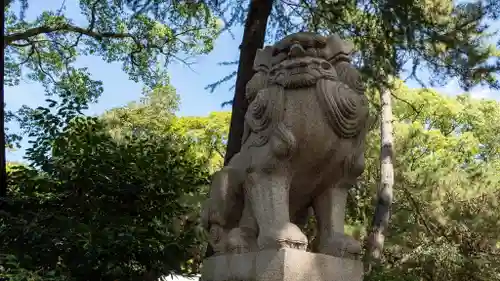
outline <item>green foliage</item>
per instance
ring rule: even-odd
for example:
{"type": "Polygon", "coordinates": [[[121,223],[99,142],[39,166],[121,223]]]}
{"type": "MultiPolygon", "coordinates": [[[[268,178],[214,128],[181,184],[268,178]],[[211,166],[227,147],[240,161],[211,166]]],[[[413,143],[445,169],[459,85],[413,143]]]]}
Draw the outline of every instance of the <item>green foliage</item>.
{"type": "Polygon", "coordinates": [[[188,217],[191,207],[180,200],[185,194],[196,193],[199,187],[207,184],[208,175],[201,162],[196,159],[189,141],[180,142],[180,137],[166,134],[159,136],[124,137],[120,143],[114,140],[104,122],[96,118],[73,118],[53,143],[51,156],[42,172],[31,168],[17,167],[9,171],[10,197],[1,216],[0,236],[3,242],[1,252],[11,261],[16,257],[19,268],[14,267],[15,263],[2,262],[4,268],[3,275],[14,277],[21,273],[15,269],[27,270],[32,274],[37,273],[42,279],[53,275],[65,280],[141,280],[147,275],[157,276],[170,273],[188,273],[185,262],[189,260],[200,241],[196,221],[188,217]]]}
{"type": "Polygon", "coordinates": [[[225,150],[229,128],[231,113],[226,111],[222,112],[212,112],[206,117],[181,117],[176,119],[174,127],[182,134],[189,137],[196,141],[198,145],[198,150],[199,156],[207,159],[207,164],[212,172],[219,170],[223,166],[225,150]]]}
{"type": "MultiPolygon", "coordinates": [[[[440,1],[436,0],[422,1],[399,1],[341,1],[333,5],[328,1],[322,1],[309,13],[304,16],[306,22],[310,23],[310,28],[325,32],[335,32],[352,41],[359,52],[356,59],[370,83],[378,86],[385,81],[377,81],[379,77],[395,76],[400,77],[406,73],[413,79],[425,85],[441,85],[453,77],[459,79],[461,86],[466,89],[479,84],[486,84],[495,88],[500,88],[496,75],[499,70],[499,51],[493,40],[499,40],[494,36],[498,28],[493,24],[498,18],[500,7],[499,1],[440,1]],[[427,73],[420,72],[423,67],[427,73]]],[[[304,1],[304,6],[310,8],[314,6],[304,1]]]]}
{"type": "Polygon", "coordinates": [[[3,270],[0,274],[18,280],[152,280],[160,275],[172,273],[190,274],[198,272],[206,242],[198,221],[201,204],[207,192],[209,173],[219,165],[222,158],[215,152],[222,149],[228,128],[229,112],[214,113],[207,117],[175,117],[179,99],[167,78],[153,88],[145,87],[142,98],[123,107],[110,110],[98,118],[80,117],[77,111],[53,101],[48,107],[38,107],[39,114],[34,114],[22,124],[36,139],[26,153],[32,167],[10,164],[8,170],[10,189],[6,210],[0,218],[0,236],[6,243],[1,250],[3,270]]]}
{"type": "MultiPolygon", "coordinates": [[[[12,134],[8,133],[9,130],[10,129],[4,126],[5,142],[5,148],[9,150],[13,150],[16,148],[20,148],[20,142],[23,138],[18,134],[12,134]]],[[[4,120],[4,125],[10,122],[17,117],[11,112],[6,112],[5,107],[5,102],[4,104],[4,110],[3,112],[5,113],[4,120]]]]}
{"type": "MultiPolygon", "coordinates": [[[[26,21],[24,14],[31,1],[24,0],[20,1],[21,7],[19,15],[12,8],[15,1],[4,1],[5,20],[4,35],[5,66],[4,77],[6,85],[15,86],[24,78],[41,83],[45,88],[45,93],[49,98],[48,103],[57,102],[68,110],[79,112],[86,109],[89,103],[94,102],[103,92],[102,82],[93,78],[87,69],[75,65],[76,59],[80,56],[90,55],[99,56],[106,62],[122,62],[123,70],[135,81],[140,81],[150,88],[163,81],[166,73],[164,66],[174,59],[182,60],[177,54],[192,55],[206,53],[213,49],[213,40],[217,37],[220,27],[217,20],[204,5],[186,5],[173,0],[172,6],[160,13],[137,14],[132,12],[124,1],[98,0],[80,0],[79,5],[82,16],[88,21],[83,25],[76,24],[74,20],[66,16],[64,4],[59,11],[43,10],[34,21],[26,21]]],[[[24,108],[18,114],[25,123],[41,114],[46,114],[43,110],[24,108]]],[[[18,141],[19,136],[7,135],[8,144],[18,141]]]]}
{"type": "MultiPolygon", "coordinates": [[[[229,128],[230,112],[214,112],[205,117],[192,116],[182,117],[175,117],[174,112],[178,106],[178,98],[173,87],[166,85],[157,88],[150,92],[145,92],[140,101],[131,103],[125,107],[113,109],[105,113],[102,117],[107,123],[111,134],[116,141],[120,142],[125,136],[154,135],[161,136],[166,134],[189,139],[192,144],[191,147],[196,158],[211,174],[222,167],[227,136],[229,128]]],[[[208,186],[202,186],[195,192],[186,193],[180,200],[192,208],[188,216],[194,220],[199,220],[201,205],[208,193],[208,186]]],[[[201,263],[206,243],[202,243],[193,254],[193,259],[189,261],[193,271],[197,272],[201,263]]]]}
{"type": "MultiPolygon", "coordinates": [[[[203,231],[198,226],[200,203],[206,196],[209,173],[221,167],[223,156],[221,151],[226,141],[230,112],[215,112],[205,117],[176,117],[174,113],[178,105],[178,97],[166,79],[155,88],[145,89],[142,100],[109,111],[99,118],[71,117],[55,135],[39,134],[41,140],[50,139],[43,163],[32,160],[40,169],[19,165],[9,164],[10,200],[0,218],[0,236],[6,243],[1,247],[3,274],[17,280],[142,280],[173,272],[186,274],[198,272],[205,244],[203,231]]],[[[500,105],[497,101],[472,99],[469,95],[447,97],[430,90],[410,89],[399,82],[395,91],[394,113],[395,143],[398,152],[395,159],[395,199],[390,234],[387,238],[383,263],[374,269],[366,280],[418,281],[423,280],[499,280],[500,264],[500,224],[500,178],[498,174],[500,167],[500,105]]],[[[380,136],[373,129],[367,139],[366,170],[357,188],[350,192],[346,232],[362,239],[372,216],[372,198],[378,182],[380,136]]]]}
{"type": "MultiPolygon", "coordinates": [[[[476,100],[467,95],[447,97],[429,90],[412,90],[400,84],[395,92],[394,116],[396,154],[395,161],[395,197],[391,224],[384,254],[386,260],[365,280],[500,280],[500,250],[496,245],[500,239],[500,174],[500,143],[497,138],[500,127],[500,103],[489,100],[476,100]]],[[[350,224],[368,226],[372,216],[371,199],[377,187],[379,172],[378,160],[380,139],[375,130],[370,133],[366,152],[367,168],[358,189],[351,191],[348,219],[350,224]]]]}
{"type": "MultiPolygon", "coordinates": [[[[200,203],[207,191],[208,174],[221,166],[230,116],[227,112],[213,113],[206,117],[175,117],[179,100],[161,65],[177,58],[178,53],[196,54],[209,52],[220,28],[214,15],[222,16],[228,5],[231,18],[225,21],[225,29],[244,20],[246,1],[79,1],[81,11],[88,21],[85,26],[78,25],[61,11],[42,11],[36,20],[29,22],[22,17],[30,1],[20,0],[22,8],[19,16],[10,9],[12,1],[4,1],[6,16],[4,47],[6,53],[5,80],[7,85],[17,85],[22,77],[43,83],[48,97],[47,105],[33,109],[25,107],[16,115],[6,115],[6,121],[17,119],[27,134],[34,139],[26,154],[30,166],[8,165],[9,199],[0,213],[0,276],[19,280],[153,280],[161,274],[197,272],[205,242],[198,226],[200,203]],[[76,58],[82,55],[97,55],[109,62],[120,62],[131,78],[145,83],[144,99],[109,111],[99,118],[81,117],[82,113],[103,91],[103,83],[92,78],[87,69],[75,67],[76,58]]],[[[394,213],[385,250],[385,261],[366,279],[403,281],[424,280],[500,280],[500,216],[499,202],[500,194],[500,106],[498,102],[472,99],[465,94],[452,99],[431,91],[411,90],[399,84],[394,105],[396,140],[394,213]]],[[[268,31],[279,37],[304,27],[304,23],[321,32],[334,31],[353,41],[361,54],[356,59],[367,78],[377,78],[380,70],[396,77],[409,67],[413,78],[418,78],[416,70],[426,65],[432,71],[431,82],[447,81],[449,77],[459,76],[463,87],[484,83],[498,87],[493,74],[498,71],[498,51],[485,42],[490,38],[484,26],[498,14],[498,1],[478,1],[472,4],[432,1],[367,1],[321,2],[301,1],[297,3],[275,1],[268,31]]],[[[350,192],[346,232],[358,235],[368,225],[373,214],[371,201],[378,182],[380,137],[374,129],[368,139],[366,153],[367,168],[358,188],[350,192]]],[[[10,135],[9,145],[19,139],[10,135]]]]}
{"type": "Polygon", "coordinates": [[[135,137],[152,135],[161,136],[172,130],[172,123],[175,116],[175,112],[178,108],[179,102],[179,98],[174,88],[169,84],[169,80],[167,79],[153,89],[145,88],[140,100],[129,103],[127,106],[113,109],[105,112],[102,118],[106,121],[111,134],[115,140],[119,141],[123,138],[129,136],[135,137]]]}
{"type": "MultiPolygon", "coordinates": [[[[131,12],[123,1],[98,1],[80,0],[79,4],[82,14],[87,20],[87,26],[76,25],[73,20],[64,15],[65,7],[57,11],[41,11],[40,16],[33,21],[26,21],[22,14],[26,10],[22,8],[19,16],[11,10],[12,2],[6,8],[6,34],[4,41],[6,56],[6,74],[6,83],[15,85],[19,83],[19,78],[22,68],[29,70],[30,78],[46,83],[52,77],[57,78],[64,74],[79,55],[98,55],[108,62],[118,61],[123,63],[124,70],[134,79],[141,79],[145,81],[155,81],[153,75],[159,60],[169,62],[179,52],[193,54],[211,52],[214,40],[220,27],[210,11],[199,5],[189,5],[177,3],[160,14],[136,14],[131,12]]],[[[26,1],[26,9],[30,2],[26,1]]]]}
{"type": "Polygon", "coordinates": [[[35,140],[27,151],[30,166],[8,165],[9,198],[0,217],[0,237],[4,242],[1,249],[2,257],[0,276],[20,280],[76,280],[155,280],[158,276],[172,273],[189,274],[198,270],[200,252],[205,245],[203,233],[198,226],[199,203],[208,183],[209,172],[205,158],[199,157],[199,145],[180,133],[174,125],[174,113],[178,105],[178,97],[166,78],[153,88],[145,88],[142,99],[125,107],[111,110],[99,118],[83,117],[73,108],[54,101],[47,108],[39,107],[23,125],[35,140]]]}
{"type": "MultiPolygon", "coordinates": [[[[271,44],[289,34],[300,31],[312,31],[327,35],[335,33],[354,43],[356,52],[354,61],[360,68],[365,78],[373,88],[385,87],[388,76],[399,77],[416,81],[426,87],[443,85],[452,79],[458,79],[462,88],[468,89],[477,85],[486,85],[499,89],[498,74],[500,70],[500,56],[498,32],[498,21],[500,14],[500,2],[495,0],[457,1],[428,0],[424,1],[396,0],[317,1],[313,0],[301,0],[299,1],[274,1],[266,29],[266,41],[271,44]]],[[[242,25],[247,21],[248,0],[214,0],[206,1],[216,13],[218,10],[230,11],[223,16],[227,29],[237,25],[242,25]]],[[[206,87],[212,91],[218,86],[234,79],[237,71],[230,71],[230,73],[206,87]]],[[[149,4],[141,7],[154,9],[156,1],[135,1],[149,4]]],[[[239,66],[238,61],[220,63],[224,66],[239,66]]],[[[240,66],[246,69],[253,67],[251,63],[240,66]]]]}

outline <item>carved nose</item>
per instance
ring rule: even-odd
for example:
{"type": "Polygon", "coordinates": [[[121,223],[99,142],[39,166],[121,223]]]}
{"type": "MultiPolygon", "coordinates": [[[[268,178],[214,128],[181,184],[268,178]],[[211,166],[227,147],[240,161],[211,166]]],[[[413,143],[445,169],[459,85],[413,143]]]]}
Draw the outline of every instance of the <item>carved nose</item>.
{"type": "Polygon", "coordinates": [[[293,44],[290,48],[289,54],[288,52],[289,57],[301,57],[305,56],[305,51],[301,45],[299,44],[293,44]]]}

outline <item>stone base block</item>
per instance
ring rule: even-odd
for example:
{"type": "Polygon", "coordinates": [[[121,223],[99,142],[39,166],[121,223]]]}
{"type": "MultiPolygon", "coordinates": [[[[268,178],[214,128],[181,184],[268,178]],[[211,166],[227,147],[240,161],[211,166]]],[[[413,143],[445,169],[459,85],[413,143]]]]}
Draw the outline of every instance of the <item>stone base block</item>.
{"type": "Polygon", "coordinates": [[[294,249],[280,249],[278,250],[267,250],[253,253],[224,255],[212,257],[204,260],[203,264],[201,280],[206,281],[363,281],[363,263],[360,261],[347,259],[312,253],[294,249]]]}

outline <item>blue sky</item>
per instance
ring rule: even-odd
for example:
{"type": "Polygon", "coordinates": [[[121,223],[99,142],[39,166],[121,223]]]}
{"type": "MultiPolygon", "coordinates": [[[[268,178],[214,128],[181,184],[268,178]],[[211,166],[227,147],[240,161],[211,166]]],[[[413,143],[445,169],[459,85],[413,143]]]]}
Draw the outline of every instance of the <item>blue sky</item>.
{"type": "MultiPolygon", "coordinates": [[[[205,86],[218,80],[234,70],[234,66],[228,67],[216,65],[220,62],[237,60],[239,54],[238,49],[242,35],[242,28],[233,29],[234,39],[228,34],[224,34],[216,41],[214,50],[208,55],[200,56],[195,59],[195,64],[190,67],[178,62],[171,63],[168,68],[171,78],[172,85],[176,88],[181,100],[181,105],[178,115],[184,116],[193,115],[203,116],[213,111],[229,110],[229,108],[221,109],[221,103],[231,99],[233,94],[229,84],[219,87],[213,94],[206,90],[205,86]]],[[[88,67],[94,78],[101,80],[104,84],[104,92],[97,104],[92,104],[88,112],[90,115],[99,114],[110,108],[121,106],[140,97],[142,85],[129,80],[127,75],[122,71],[120,63],[109,64],[96,57],[81,57],[77,62],[78,66],[88,67]]],[[[44,104],[45,97],[43,88],[40,84],[25,80],[17,87],[5,87],[5,100],[8,109],[13,110],[17,109],[24,104],[33,107],[44,104]]],[[[32,19],[39,15],[41,10],[56,10],[60,8],[62,0],[30,1],[30,7],[27,13],[27,20],[32,19]]],[[[80,14],[77,1],[66,1],[67,15],[75,20],[77,24],[84,23],[80,14]]],[[[500,98],[500,92],[477,86],[471,93],[478,98],[500,98]]],[[[28,147],[27,138],[22,141],[22,149],[7,152],[7,161],[21,161],[24,154],[24,149],[28,147]]],[[[446,86],[438,89],[442,92],[452,95],[461,93],[456,80],[450,80],[446,86]]],[[[16,132],[18,128],[13,123],[9,127],[11,131],[16,132]]],[[[410,81],[410,86],[419,86],[410,81]]]]}

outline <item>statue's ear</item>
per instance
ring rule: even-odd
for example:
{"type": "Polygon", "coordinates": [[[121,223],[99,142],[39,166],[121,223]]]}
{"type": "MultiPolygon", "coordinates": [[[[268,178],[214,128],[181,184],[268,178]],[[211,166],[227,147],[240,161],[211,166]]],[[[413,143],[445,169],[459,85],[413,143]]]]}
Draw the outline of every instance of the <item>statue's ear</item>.
{"type": "Polygon", "coordinates": [[[342,40],[338,34],[333,34],[327,38],[326,46],[324,47],[323,54],[324,58],[329,61],[336,61],[338,56],[343,57],[349,57],[354,50],[354,44],[351,42],[342,40]]]}
{"type": "Polygon", "coordinates": [[[267,46],[262,49],[258,49],[255,57],[254,62],[253,69],[256,71],[268,71],[271,67],[271,63],[274,50],[274,47],[270,46],[267,46]]]}

